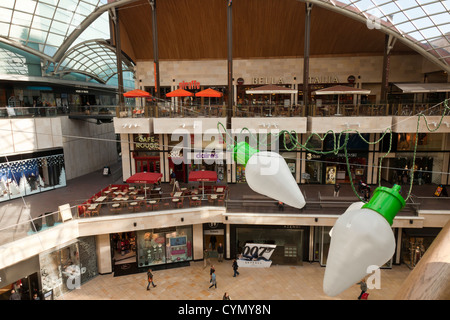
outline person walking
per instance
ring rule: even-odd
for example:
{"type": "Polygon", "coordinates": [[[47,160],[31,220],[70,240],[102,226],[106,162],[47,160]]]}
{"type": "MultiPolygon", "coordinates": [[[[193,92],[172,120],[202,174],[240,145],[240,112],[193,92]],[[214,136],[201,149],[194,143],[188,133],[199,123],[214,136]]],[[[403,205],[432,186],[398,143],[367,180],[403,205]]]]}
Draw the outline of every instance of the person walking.
{"type": "Polygon", "coordinates": [[[154,286],[152,287],[156,287],[156,286],[153,281],[153,277],[152,270],[150,269],[148,269],[147,273],[147,277],[148,281],[147,290],[150,290],[150,285],[154,286]]]}
{"type": "Polygon", "coordinates": [[[215,271],[215,269],[214,265],[211,265],[210,268],[210,284],[212,281],[212,275],[215,271]]]}
{"type": "Polygon", "coordinates": [[[367,284],[365,280],[366,279],[362,279],[359,283],[356,283],[360,285],[361,292],[358,298],[358,301],[359,299],[360,301],[363,296],[367,291],[367,284]]]}
{"type": "Polygon", "coordinates": [[[336,183],[334,189],[334,197],[339,197],[340,185],[339,183],[336,183]]]}
{"type": "Polygon", "coordinates": [[[211,275],[211,286],[210,284],[209,289],[213,287],[213,285],[216,289],[217,288],[217,284],[215,270],[214,270],[211,275]]]}
{"type": "Polygon", "coordinates": [[[222,262],[223,260],[224,249],[222,243],[219,243],[218,247],[217,248],[218,258],[218,262],[222,262]]]}
{"type": "Polygon", "coordinates": [[[204,252],[204,267],[202,268],[206,268],[208,262],[209,265],[210,263],[210,255],[208,249],[205,249],[204,252]]]}
{"type": "Polygon", "coordinates": [[[238,265],[236,259],[234,259],[233,262],[232,266],[234,273],[233,277],[237,277],[235,276],[240,274],[239,273],[237,270],[238,270],[238,265]]]}

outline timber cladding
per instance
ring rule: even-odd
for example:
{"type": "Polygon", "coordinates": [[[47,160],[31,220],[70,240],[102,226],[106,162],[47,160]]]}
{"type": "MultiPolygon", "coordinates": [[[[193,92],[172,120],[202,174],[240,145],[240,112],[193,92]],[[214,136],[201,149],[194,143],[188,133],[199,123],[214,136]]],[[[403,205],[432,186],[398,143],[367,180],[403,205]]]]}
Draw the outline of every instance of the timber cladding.
{"type": "MultiPolygon", "coordinates": [[[[157,6],[159,60],[182,60],[227,59],[227,0],[158,0],[157,6]]],[[[232,6],[233,36],[233,58],[294,57],[302,57],[304,52],[305,3],[297,0],[234,0],[232,6]]],[[[311,56],[332,55],[382,54],[384,45],[384,34],[378,30],[368,28],[365,24],[314,5],[311,16],[311,33],[310,52],[311,56]]],[[[152,11],[147,0],[141,0],[119,8],[119,16],[121,23],[122,49],[136,60],[153,60],[152,11]]],[[[409,53],[414,52],[401,43],[397,42],[392,53],[409,53]]]]}

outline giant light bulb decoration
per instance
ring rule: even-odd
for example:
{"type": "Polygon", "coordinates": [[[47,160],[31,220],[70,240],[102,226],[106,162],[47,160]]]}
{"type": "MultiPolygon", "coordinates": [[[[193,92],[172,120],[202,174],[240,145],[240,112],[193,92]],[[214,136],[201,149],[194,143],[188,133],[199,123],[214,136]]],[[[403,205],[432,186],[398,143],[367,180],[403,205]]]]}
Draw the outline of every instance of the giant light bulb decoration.
{"type": "Polygon", "coordinates": [[[305,200],[285,160],[279,154],[274,152],[260,151],[251,147],[245,142],[240,142],[234,148],[235,161],[239,164],[245,164],[245,177],[248,184],[251,189],[256,192],[267,196],[293,207],[301,209],[305,204],[305,200]]]}
{"type": "Polygon", "coordinates": [[[370,266],[381,266],[391,259],[395,250],[395,239],[391,227],[394,217],[405,205],[405,201],[399,193],[400,186],[394,184],[393,188],[379,187],[375,190],[373,197],[368,203],[358,202],[352,204],[337,220],[330,233],[331,240],[323,284],[323,290],[329,296],[336,296],[366,276],[370,266]]]}

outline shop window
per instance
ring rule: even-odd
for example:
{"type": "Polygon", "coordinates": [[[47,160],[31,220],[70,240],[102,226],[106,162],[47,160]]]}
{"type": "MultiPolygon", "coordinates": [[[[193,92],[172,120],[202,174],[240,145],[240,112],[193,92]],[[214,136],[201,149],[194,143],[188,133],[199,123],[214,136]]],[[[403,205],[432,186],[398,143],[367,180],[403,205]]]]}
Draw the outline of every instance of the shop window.
{"type": "Polygon", "coordinates": [[[66,186],[66,177],[64,165],[64,156],[62,155],[53,155],[42,157],[0,163],[0,202],[53,189],[56,188],[66,186]]]}
{"type": "Polygon", "coordinates": [[[170,230],[158,232],[158,230],[145,230],[137,232],[137,261],[139,267],[145,267],[162,264],[186,261],[192,260],[192,254],[193,250],[192,243],[192,227],[177,227],[170,230]]]}

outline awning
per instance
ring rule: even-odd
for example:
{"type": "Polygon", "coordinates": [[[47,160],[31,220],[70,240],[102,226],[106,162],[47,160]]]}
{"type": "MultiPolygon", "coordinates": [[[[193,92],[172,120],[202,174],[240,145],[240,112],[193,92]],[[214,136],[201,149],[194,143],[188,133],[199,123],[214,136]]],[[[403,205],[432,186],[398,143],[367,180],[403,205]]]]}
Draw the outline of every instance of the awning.
{"type": "Polygon", "coordinates": [[[247,94],[295,94],[299,91],[292,89],[288,88],[271,84],[267,85],[247,90],[246,91],[247,94]]]}
{"type": "Polygon", "coordinates": [[[217,173],[214,171],[206,171],[201,170],[203,171],[192,171],[189,175],[189,179],[187,180],[191,181],[196,182],[194,181],[207,182],[216,182],[217,180],[217,173]]]}
{"type": "Polygon", "coordinates": [[[162,173],[150,172],[140,172],[133,175],[126,180],[127,183],[144,184],[154,184],[158,182],[162,177],[162,173]]]}
{"type": "Polygon", "coordinates": [[[334,86],[314,91],[312,94],[319,95],[331,95],[356,94],[360,94],[362,95],[371,93],[371,91],[369,90],[360,89],[347,86],[337,85],[339,86],[334,86]]]}
{"type": "Polygon", "coordinates": [[[450,92],[450,83],[395,83],[394,85],[400,89],[404,93],[423,93],[444,92],[450,92]]]}

